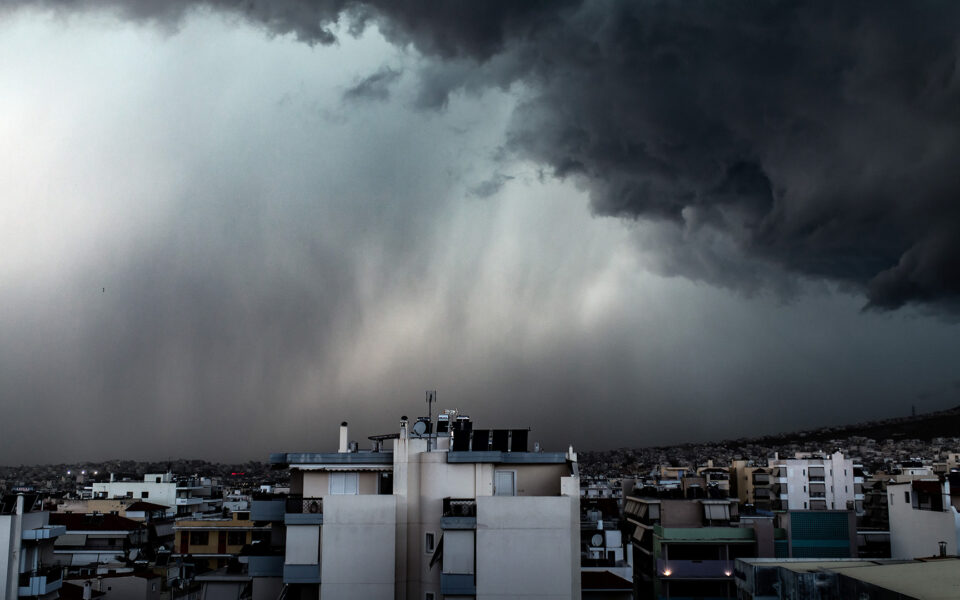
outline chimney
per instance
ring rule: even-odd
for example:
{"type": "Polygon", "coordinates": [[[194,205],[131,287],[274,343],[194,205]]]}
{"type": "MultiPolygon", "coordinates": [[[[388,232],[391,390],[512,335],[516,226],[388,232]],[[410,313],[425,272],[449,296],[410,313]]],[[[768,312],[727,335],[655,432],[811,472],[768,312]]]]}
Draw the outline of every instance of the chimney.
{"type": "Polygon", "coordinates": [[[83,600],[92,600],[92,585],[90,581],[86,581],[83,585],[83,592],[82,596],[83,600]]]}
{"type": "Polygon", "coordinates": [[[339,446],[338,453],[348,453],[348,423],[345,421],[343,421],[340,426],[339,446]]]}

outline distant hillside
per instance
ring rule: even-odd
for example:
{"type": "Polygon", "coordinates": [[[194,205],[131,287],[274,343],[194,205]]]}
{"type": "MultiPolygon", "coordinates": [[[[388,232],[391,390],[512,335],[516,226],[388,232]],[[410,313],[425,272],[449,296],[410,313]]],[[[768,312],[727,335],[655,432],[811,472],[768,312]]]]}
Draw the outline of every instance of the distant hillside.
{"type": "Polygon", "coordinates": [[[842,426],[829,427],[806,431],[794,432],[749,439],[728,440],[725,445],[734,446],[753,444],[769,445],[815,441],[823,441],[853,437],[861,437],[879,440],[894,439],[892,440],[913,439],[928,441],[938,437],[960,437],[960,405],[951,409],[914,416],[889,419],[842,426]]]}

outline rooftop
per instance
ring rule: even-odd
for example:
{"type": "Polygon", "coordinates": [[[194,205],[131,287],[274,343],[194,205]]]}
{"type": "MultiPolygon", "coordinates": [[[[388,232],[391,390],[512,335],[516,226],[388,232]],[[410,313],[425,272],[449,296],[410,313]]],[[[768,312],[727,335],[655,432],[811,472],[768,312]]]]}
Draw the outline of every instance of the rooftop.
{"type": "Polygon", "coordinates": [[[134,531],[145,527],[142,523],[137,521],[111,514],[81,514],[52,512],[49,517],[50,525],[64,525],[68,531],[134,531]]]}

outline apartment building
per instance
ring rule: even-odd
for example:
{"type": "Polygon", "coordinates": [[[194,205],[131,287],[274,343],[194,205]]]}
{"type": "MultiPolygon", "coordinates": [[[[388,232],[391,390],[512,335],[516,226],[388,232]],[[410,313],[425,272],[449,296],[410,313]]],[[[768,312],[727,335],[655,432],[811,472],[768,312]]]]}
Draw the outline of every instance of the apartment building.
{"type": "Polygon", "coordinates": [[[855,466],[852,459],[845,458],[841,451],[828,455],[813,453],[798,453],[792,458],[780,458],[776,453],[769,463],[774,481],[773,490],[773,510],[841,510],[854,509],[859,513],[863,512],[862,476],[856,477],[854,470],[855,466]]]}
{"type": "Polygon", "coordinates": [[[137,499],[172,508],[168,512],[178,515],[186,515],[216,511],[221,509],[223,502],[222,488],[209,477],[176,478],[172,472],[144,474],[143,480],[126,480],[116,481],[112,474],[109,482],[95,482],[91,484],[91,493],[94,500],[109,499],[137,499]]]}
{"type": "Polygon", "coordinates": [[[225,566],[230,559],[240,556],[241,549],[257,540],[269,541],[271,525],[259,525],[250,519],[250,512],[236,512],[227,518],[212,517],[193,519],[182,519],[177,521],[173,528],[175,532],[174,552],[171,558],[178,559],[189,559],[195,567],[204,567],[208,569],[216,569],[225,566]]]}
{"type": "Polygon", "coordinates": [[[674,489],[656,493],[646,488],[626,500],[625,515],[632,529],[632,541],[634,548],[634,582],[637,599],[656,599],[703,597],[721,598],[734,597],[733,564],[738,557],[774,556],[774,532],[771,518],[757,518],[742,524],[738,522],[738,502],[728,498],[678,498],[674,489]]]}
{"type": "Polygon", "coordinates": [[[271,521],[283,531],[274,539],[284,539],[282,566],[268,552],[248,558],[248,572],[263,574],[253,578],[253,597],[257,598],[257,579],[281,576],[287,599],[342,598],[432,600],[474,598],[514,598],[567,599],[580,597],[580,520],[577,458],[572,448],[566,452],[527,451],[528,429],[474,429],[470,418],[446,410],[437,420],[401,418],[399,433],[370,437],[372,450],[360,451],[356,442],[348,441],[347,423],[342,423],[338,453],[274,453],[269,460],[276,466],[291,469],[291,495],[286,498],[253,499],[251,510],[254,521],[271,521]]]}
{"type": "Polygon", "coordinates": [[[125,567],[127,563],[136,559],[149,542],[149,532],[145,523],[112,514],[82,514],[57,512],[49,514],[49,523],[63,527],[66,531],[55,541],[54,554],[58,563],[66,567],[70,575],[94,575],[125,567]]]}
{"type": "Polygon", "coordinates": [[[23,598],[47,599],[57,598],[63,582],[63,573],[53,554],[53,545],[56,539],[65,533],[64,527],[49,524],[49,513],[38,509],[37,495],[5,495],[0,502],[0,596],[10,599],[23,598]]]}
{"type": "Polygon", "coordinates": [[[734,460],[729,470],[730,476],[730,493],[736,496],[741,505],[752,505],[755,509],[763,511],[771,511],[774,505],[772,487],[773,483],[771,474],[773,470],[769,467],[755,465],[743,460],[734,460]]]}
{"type": "Polygon", "coordinates": [[[925,478],[899,483],[887,484],[891,555],[894,558],[908,559],[942,555],[956,556],[960,547],[960,473],[952,473],[942,478],[925,478]]]}

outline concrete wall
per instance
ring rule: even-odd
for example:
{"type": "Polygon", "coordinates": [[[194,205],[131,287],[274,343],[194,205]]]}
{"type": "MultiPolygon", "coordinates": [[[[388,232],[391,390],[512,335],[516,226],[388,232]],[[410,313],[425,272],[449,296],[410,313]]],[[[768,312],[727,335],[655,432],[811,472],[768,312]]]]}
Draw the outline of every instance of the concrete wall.
{"type": "Polygon", "coordinates": [[[554,465],[521,465],[499,466],[494,470],[515,470],[517,474],[516,483],[518,496],[557,496],[561,494],[560,483],[561,478],[569,474],[569,467],[563,463],[554,465]]]}
{"type": "Polygon", "coordinates": [[[393,495],[361,495],[357,496],[328,496],[324,502],[324,523],[322,527],[322,558],[320,595],[325,600],[357,599],[390,600],[394,599],[395,569],[396,501],[393,495]]]}
{"type": "Polygon", "coordinates": [[[477,586],[477,600],[489,599],[528,598],[567,600],[580,597],[579,542],[579,498],[566,496],[554,497],[513,497],[495,496],[478,498],[476,542],[477,586]]]}
{"type": "MultiPolygon", "coordinates": [[[[110,600],[114,599],[133,600],[160,600],[161,577],[157,577],[150,579],[133,576],[127,577],[108,577],[103,579],[100,584],[103,591],[107,592],[105,599],[110,600]]],[[[96,583],[93,588],[96,589],[96,583]]]]}
{"type": "Polygon", "coordinates": [[[12,530],[14,515],[0,515],[0,596],[6,596],[10,579],[10,577],[18,577],[18,572],[11,573],[11,569],[15,568],[12,559],[16,558],[17,563],[19,561],[18,557],[14,557],[14,554],[18,554],[19,544],[19,540],[12,540],[12,530]]]}
{"type": "Polygon", "coordinates": [[[285,564],[319,564],[321,536],[319,525],[292,525],[286,528],[286,543],[285,564]]]}
{"type": "Polygon", "coordinates": [[[471,574],[475,572],[475,530],[450,530],[443,533],[443,572],[457,574],[471,574]]]}
{"type": "Polygon", "coordinates": [[[911,503],[905,500],[905,492],[912,492],[911,483],[902,484],[889,484],[887,490],[891,548],[891,557],[904,559],[933,556],[939,554],[939,541],[945,541],[947,545],[947,555],[954,555],[958,554],[958,536],[960,536],[960,515],[952,506],[942,513],[926,510],[914,510],[911,503]]]}
{"type": "MultiPolygon", "coordinates": [[[[330,495],[329,490],[329,478],[330,473],[325,471],[304,471],[302,482],[302,495],[305,497],[324,498],[330,495]]],[[[358,490],[359,494],[377,494],[379,472],[358,472],[358,490]]]]}
{"type": "Polygon", "coordinates": [[[128,492],[132,492],[134,499],[141,499],[144,491],[148,493],[148,497],[143,499],[152,503],[176,508],[176,483],[161,483],[138,481],[121,481],[117,482],[101,482],[92,484],[92,490],[94,494],[106,492],[109,499],[117,496],[124,497],[128,492]]]}
{"type": "Polygon", "coordinates": [[[704,517],[704,509],[701,503],[687,500],[673,499],[661,499],[660,508],[660,521],[663,527],[698,527],[702,526],[704,517]]]}

